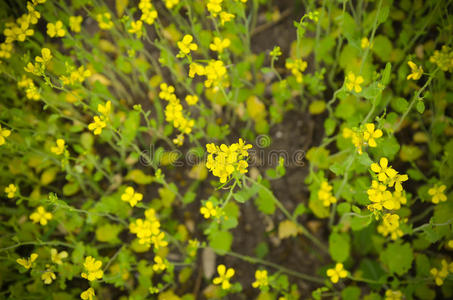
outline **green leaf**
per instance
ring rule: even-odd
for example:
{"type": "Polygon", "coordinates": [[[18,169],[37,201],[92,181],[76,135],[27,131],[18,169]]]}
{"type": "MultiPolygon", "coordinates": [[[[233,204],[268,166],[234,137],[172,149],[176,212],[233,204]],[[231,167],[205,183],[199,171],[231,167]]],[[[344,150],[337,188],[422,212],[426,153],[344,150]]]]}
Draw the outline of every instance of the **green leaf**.
{"type": "Polygon", "coordinates": [[[250,187],[241,189],[241,190],[233,194],[234,199],[238,202],[240,203],[244,203],[250,199],[252,197],[260,190],[260,186],[256,184],[254,184],[250,187]]]}
{"type": "Polygon", "coordinates": [[[313,147],[307,152],[306,157],[312,165],[321,169],[325,169],[329,167],[329,152],[327,149],[320,147],[313,147]]]}
{"type": "Polygon", "coordinates": [[[423,101],[421,100],[419,101],[417,101],[416,106],[417,111],[421,114],[423,114],[423,113],[425,110],[425,105],[423,101]]]}
{"type": "Polygon", "coordinates": [[[230,251],[231,246],[233,239],[233,237],[231,233],[227,231],[212,231],[208,238],[209,240],[209,246],[214,250],[220,254],[224,254],[226,252],[230,251]]]}
{"type": "Polygon", "coordinates": [[[350,248],[350,239],[349,235],[345,234],[333,233],[329,236],[329,252],[333,260],[337,262],[342,262],[346,261],[349,256],[350,248]]]}
{"type": "Polygon", "coordinates": [[[276,207],[275,206],[274,198],[275,196],[270,192],[263,188],[259,190],[258,196],[255,200],[255,204],[259,210],[265,214],[272,215],[275,211],[276,207]]]}
{"type": "Polygon", "coordinates": [[[119,242],[118,235],[122,230],[122,226],[121,225],[113,224],[104,224],[106,225],[99,226],[96,230],[96,238],[98,241],[111,243],[114,244],[119,242]]]}
{"type": "Polygon", "coordinates": [[[349,286],[344,289],[341,291],[342,299],[354,300],[358,300],[360,297],[361,292],[360,288],[359,288],[355,286],[349,286]]]}
{"type": "Polygon", "coordinates": [[[378,35],[374,40],[372,50],[376,56],[378,56],[381,60],[382,61],[386,62],[390,60],[391,58],[391,53],[393,49],[393,47],[391,41],[386,36],[382,35],[378,35]]]}
{"type": "Polygon", "coordinates": [[[121,133],[122,140],[119,144],[124,147],[129,146],[136,136],[140,121],[140,112],[135,111],[131,110],[128,115],[124,123],[124,127],[121,133]]]}
{"type": "Polygon", "coordinates": [[[408,272],[411,267],[414,256],[413,255],[413,251],[410,244],[408,243],[401,244],[397,243],[393,243],[388,245],[388,247],[381,253],[380,258],[383,263],[387,266],[390,273],[395,273],[400,276],[401,276],[408,272]]]}
{"type": "Polygon", "coordinates": [[[391,67],[391,63],[387,62],[387,63],[383,72],[382,73],[381,83],[385,86],[390,83],[391,67]]]}
{"type": "Polygon", "coordinates": [[[423,152],[419,147],[411,145],[403,145],[400,152],[400,156],[401,160],[406,162],[410,161],[414,161],[421,157],[423,154],[423,152]]]}
{"type": "Polygon", "coordinates": [[[401,113],[405,112],[409,106],[409,104],[407,100],[401,97],[396,97],[398,98],[393,98],[390,104],[391,104],[391,106],[396,112],[401,113]]]}

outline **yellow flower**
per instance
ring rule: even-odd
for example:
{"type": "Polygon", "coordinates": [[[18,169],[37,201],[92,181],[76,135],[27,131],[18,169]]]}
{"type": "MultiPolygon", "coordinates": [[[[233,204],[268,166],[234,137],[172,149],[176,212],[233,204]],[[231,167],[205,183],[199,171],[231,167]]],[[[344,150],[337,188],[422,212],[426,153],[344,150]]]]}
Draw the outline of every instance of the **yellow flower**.
{"type": "Polygon", "coordinates": [[[442,260],[442,267],[439,271],[437,268],[432,268],[430,271],[431,275],[434,277],[436,285],[439,286],[443,285],[444,281],[444,280],[448,275],[449,272],[448,267],[449,267],[447,262],[445,261],[447,260],[442,260]]]}
{"type": "Polygon", "coordinates": [[[268,274],[266,270],[257,270],[255,273],[255,282],[252,283],[252,287],[255,288],[264,287],[268,285],[268,274]]]}
{"type": "Polygon", "coordinates": [[[431,203],[437,204],[440,202],[445,202],[447,199],[446,194],[445,196],[446,185],[435,185],[435,186],[431,188],[428,190],[428,194],[432,196],[431,201],[433,202],[431,203]]]}
{"type": "Polygon", "coordinates": [[[111,101],[107,101],[104,105],[99,103],[97,109],[100,114],[107,120],[109,119],[109,117],[111,110],[111,101]]]}
{"type": "Polygon", "coordinates": [[[393,177],[389,179],[388,184],[389,187],[395,186],[395,191],[399,192],[403,191],[402,182],[407,181],[408,179],[408,175],[404,174],[398,174],[393,177]]]}
{"type": "Polygon", "coordinates": [[[225,23],[230,21],[235,18],[235,15],[232,14],[227,12],[222,11],[220,14],[221,27],[222,25],[223,27],[225,23]]]}
{"type": "Polygon", "coordinates": [[[58,146],[55,146],[51,147],[51,152],[55,153],[56,155],[60,155],[64,152],[65,148],[65,143],[64,139],[57,139],[56,144],[58,146]]]}
{"type": "Polygon", "coordinates": [[[285,62],[285,67],[290,70],[293,76],[295,76],[296,80],[299,84],[303,82],[303,77],[302,73],[304,72],[307,67],[307,62],[306,62],[301,59],[287,59],[286,64],[285,62]]]}
{"type": "Polygon", "coordinates": [[[121,197],[121,200],[128,202],[133,208],[137,203],[143,199],[143,195],[140,193],[136,193],[133,187],[127,187],[121,197]]]}
{"type": "Polygon", "coordinates": [[[102,129],[106,127],[106,123],[103,118],[101,118],[98,116],[94,116],[94,122],[93,122],[88,125],[88,129],[92,131],[95,135],[99,135],[102,133],[102,129]]]}
{"type": "Polygon", "coordinates": [[[100,29],[104,30],[108,30],[112,28],[114,24],[113,23],[111,20],[111,16],[110,13],[106,12],[102,14],[98,14],[96,17],[96,19],[99,25],[100,29]]]}
{"type": "Polygon", "coordinates": [[[386,290],[385,295],[385,299],[383,300],[401,300],[403,295],[401,292],[401,291],[386,290]]]}
{"type": "Polygon", "coordinates": [[[206,73],[205,67],[199,64],[195,63],[191,63],[189,66],[189,77],[194,78],[195,75],[202,76],[204,76],[206,73]]]}
{"type": "Polygon", "coordinates": [[[155,264],[152,267],[153,271],[158,272],[160,272],[164,271],[167,267],[166,261],[159,256],[155,256],[154,259],[155,264]]]}
{"type": "Polygon", "coordinates": [[[342,263],[337,263],[335,267],[327,270],[327,274],[332,282],[332,283],[336,283],[338,282],[340,278],[344,278],[347,277],[348,273],[344,268],[342,263]]]}
{"type": "Polygon", "coordinates": [[[102,265],[102,263],[100,260],[96,261],[92,256],[89,256],[85,258],[84,267],[87,273],[83,272],[81,273],[81,277],[86,279],[90,281],[93,281],[97,279],[101,279],[103,276],[103,271],[100,269],[102,265]]]}
{"type": "Polygon", "coordinates": [[[52,219],[52,215],[49,211],[48,213],[43,206],[39,206],[36,210],[35,212],[30,215],[30,219],[34,222],[32,223],[39,223],[43,226],[47,225],[48,221],[52,219]]]}
{"type": "Polygon", "coordinates": [[[163,99],[164,100],[171,101],[175,100],[176,96],[174,95],[175,89],[172,85],[168,85],[165,83],[161,83],[160,86],[159,98],[163,99]]]}
{"type": "Polygon", "coordinates": [[[204,216],[204,218],[208,219],[211,217],[215,217],[217,214],[217,209],[213,204],[211,201],[207,201],[204,206],[203,205],[200,209],[200,213],[204,216]]]}
{"type": "Polygon", "coordinates": [[[371,147],[376,147],[377,145],[375,139],[382,137],[383,134],[382,130],[379,129],[375,130],[375,126],[374,123],[367,123],[365,126],[366,129],[363,134],[364,140],[364,141],[369,143],[367,144],[371,147]]]}
{"type": "Polygon", "coordinates": [[[357,76],[351,72],[347,75],[347,76],[345,84],[347,89],[347,90],[352,91],[354,88],[355,92],[359,93],[362,91],[362,87],[359,85],[361,84],[365,81],[364,80],[362,76],[357,76]]]}
{"type": "Polygon", "coordinates": [[[9,58],[11,57],[11,53],[13,50],[13,44],[11,43],[1,43],[0,46],[0,58],[10,59],[9,58]]]}
{"type": "Polygon", "coordinates": [[[63,252],[58,253],[57,249],[53,248],[51,250],[51,258],[52,262],[56,263],[56,264],[60,265],[64,262],[62,260],[68,257],[68,253],[65,251],[61,251],[63,252]]]}
{"type": "Polygon", "coordinates": [[[80,299],[87,300],[93,300],[93,298],[95,295],[94,289],[90,287],[91,288],[89,288],[83,292],[82,292],[80,296],[82,298],[80,299]]]}
{"type": "Polygon", "coordinates": [[[193,36],[191,35],[185,35],[181,41],[177,42],[177,45],[180,50],[179,55],[178,53],[177,57],[184,57],[184,56],[189,54],[191,51],[195,51],[198,49],[198,45],[196,43],[192,43],[193,39],[193,36]]]}
{"type": "Polygon", "coordinates": [[[332,204],[337,202],[337,201],[336,197],[332,195],[332,186],[329,185],[327,181],[323,181],[321,184],[321,187],[319,191],[318,192],[318,199],[322,201],[324,206],[327,207],[328,207],[332,204]]]}
{"type": "Polygon", "coordinates": [[[131,22],[131,28],[128,29],[128,32],[136,35],[137,38],[140,38],[142,34],[142,28],[143,22],[140,20],[136,21],[131,22]]]}
{"type": "Polygon", "coordinates": [[[61,37],[65,36],[65,31],[63,27],[63,22],[59,20],[55,24],[51,23],[48,23],[47,26],[47,34],[51,37],[61,37]]]}
{"type": "Polygon", "coordinates": [[[386,237],[390,234],[392,240],[395,240],[402,236],[403,236],[403,232],[399,228],[399,221],[400,217],[398,215],[394,214],[385,214],[383,218],[383,220],[382,224],[377,227],[377,231],[386,237]]]}
{"type": "Polygon", "coordinates": [[[35,57],[35,61],[42,64],[42,65],[46,65],[52,58],[51,52],[50,49],[46,48],[42,48],[41,52],[42,56],[42,57],[39,56],[35,57]]]}
{"type": "Polygon", "coordinates": [[[17,190],[17,187],[13,184],[9,184],[4,190],[7,195],[8,198],[12,198],[14,197],[17,190]]]}
{"type": "MultiPolygon", "coordinates": [[[[158,13],[154,8],[150,9],[152,8],[145,10],[142,9],[142,14],[140,20],[141,20],[147,24],[150,25],[152,25],[157,17],[158,17],[158,13]]],[[[150,2],[151,8],[152,6],[150,2]]]]}
{"type": "Polygon", "coordinates": [[[34,261],[38,258],[38,254],[34,253],[32,253],[28,259],[24,258],[20,258],[16,260],[17,263],[21,265],[26,269],[28,270],[29,269],[32,267],[34,261]]]}
{"type": "Polygon", "coordinates": [[[50,270],[46,270],[41,276],[41,278],[44,282],[44,284],[51,284],[53,280],[57,279],[55,273],[50,270]]]}
{"type": "Polygon", "coordinates": [[[220,13],[222,10],[221,3],[222,5],[223,0],[209,0],[207,4],[207,9],[212,15],[212,16],[216,17],[218,13],[220,13]]]}
{"type": "Polygon", "coordinates": [[[215,51],[219,53],[222,53],[224,49],[229,47],[231,43],[231,41],[227,38],[223,39],[223,40],[218,37],[215,37],[213,41],[209,46],[212,51],[215,51]]]}
{"type": "Polygon", "coordinates": [[[191,106],[196,104],[197,103],[199,99],[198,100],[198,96],[194,95],[187,95],[185,98],[186,103],[191,106]]]}
{"type": "Polygon", "coordinates": [[[444,71],[448,71],[452,72],[453,70],[453,52],[449,46],[443,45],[440,51],[438,50],[434,51],[434,54],[430,57],[429,61],[436,64],[440,69],[444,71]]]}
{"type": "Polygon", "coordinates": [[[282,55],[281,48],[279,46],[275,46],[271,52],[268,54],[272,57],[275,57],[276,58],[282,55]]]}
{"type": "Polygon", "coordinates": [[[225,66],[224,65],[223,61],[219,60],[211,60],[205,68],[205,74],[207,78],[204,83],[205,87],[209,88],[213,86],[215,87],[219,86],[226,77],[226,73],[227,71],[225,66]]]}
{"type": "Polygon", "coordinates": [[[378,174],[378,180],[384,183],[387,179],[395,177],[397,175],[397,171],[396,171],[390,166],[388,166],[388,159],[384,157],[383,156],[380,160],[379,165],[376,163],[371,164],[371,167],[372,171],[378,174]]]}
{"type": "Polygon", "coordinates": [[[408,61],[408,64],[411,69],[411,74],[408,75],[406,79],[409,80],[411,79],[416,80],[420,79],[423,73],[423,69],[422,66],[420,66],[417,68],[416,64],[411,61],[408,61]]]}
{"type": "Polygon", "coordinates": [[[221,285],[221,286],[223,290],[227,290],[231,287],[231,283],[228,281],[234,276],[235,272],[233,268],[228,268],[228,271],[225,266],[225,265],[222,264],[217,267],[217,270],[219,275],[220,276],[213,279],[213,283],[216,285],[221,285]]]}
{"type": "Polygon", "coordinates": [[[166,8],[168,9],[172,9],[173,7],[179,3],[179,0],[164,0],[166,8]]]}
{"type": "Polygon", "coordinates": [[[4,144],[7,137],[9,137],[11,133],[11,131],[7,129],[2,129],[1,124],[0,125],[0,146],[4,144]]]}
{"type": "Polygon", "coordinates": [[[70,16],[69,19],[69,24],[71,31],[75,32],[77,33],[81,31],[81,24],[83,20],[83,17],[81,16],[70,16]]]}
{"type": "Polygon", "coordinates": [[[361,40],[361,48],[364,49],[368,48],[370,47],[370,43],[367,37],[363,37],[361,40]]]}

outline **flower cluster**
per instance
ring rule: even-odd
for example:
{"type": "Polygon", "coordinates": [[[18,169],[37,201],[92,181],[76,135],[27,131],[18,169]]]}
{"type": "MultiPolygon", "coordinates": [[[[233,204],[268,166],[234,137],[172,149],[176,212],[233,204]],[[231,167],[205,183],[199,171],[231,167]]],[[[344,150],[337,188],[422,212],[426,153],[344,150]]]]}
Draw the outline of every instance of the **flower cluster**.
{"type": "Polygon", "coordinates": [[[46,68],[47,64],[51,61],[52,57],[52,55],[50,49],[46,48],[42,48],[41,51],[41,55],[43,56],[36,56],[35,59],[35,63],[29,62],[25,68],[24,69],[25,71],[33,74],[39,76],[41,76],[46,68]]]}
{"type": "Polygon", "coordinates": [[[65,140],[63,139],[57,139],[56,142],[56,146],[51,147],[51,152],[57,154],[55,155],[60,155],[64,153],[65,147],[65,140]]]}
{"type": "Polygon", "coordinates": [[[213,174],[214,176],[219,177],[221,183],[225,183],[235,171],[243,174],[247,172],[248,162],[245,160],[248,156],[248,149],[252,148],[252,145],[246,143],[240,138],[238,142],[228,146],[223,143],[220,147],[212,143],[206,145],[207,151],[209,154],[207,159],[206,166],[213,174]]]}
{"type": "Polygon", "coordinates": [[[95,135],[99,135],[102,133],[102,129],[106,127],[109,120],[109,118],[111,110],[111,101],[107,101],[104,105],[99,103],[97,109],[100,114],[99,116],[94,116],[93,118],[93,122],[88,125],[88,129],[92,131],[95,135]]]}
{"type": "Polygon", "coordinates": [[[375,147],[377,146],[376,139],[382,137],[383,133],[381,129],[375,129],[374,123],[367,123],[364,127],[362,126],[359,128],[344,128],[342,134],[344,138],[351,138],[352,142],[356,148],[358,153],[361,154],[363,153],[363,146],[375,147]]]}
{"type": "Polygon", "coordinates": [[[267,287],[269,283],[268,280],[268,274],[267,270],[257,270],[255,273],[255,280],[252,284],[253,289],[254,288],[258,288],[267,287]]]}
{"type": "Polygon", "coordinates": [[[13,184],[9,184],[4,190],[7,195],[7,197],[11,199],[12,197],[13,199],[17,190],[17,187],[13,184]]]}
{"type": "Polygon", "coordinates": [[[98,260],[94,260],[96,259],[91,256],[89,256],[85,258],[84,266],[85,272],[81,272],[81,277],[86,279],[90,281],[93,281],[97,279],[102,279],[103,275],[103,270],[101,269],[102,263],[102,261],[98,260]]]}
{"type": "Polygon", "coordinates": [[[34,34],[34,30],[29,26],[32,25],[37,24],[37,23],[41,16],[39,12],[35,10],[36,6],[39,4],[45,3],[45,0],[38,0],[27,3],[27,10],[28,12],[17,18],[15,22],[5,22],[5,28],[3,32],[5,39],[5,44],[11,44],[15,41],[24,42],[27,36],[31,36],[34,34]]]}
{"type": "Polygon", "coordinates": [[[110,13],[107,12],[96,15],[96,19],[97,21],[100,29],[104,30],[108,30],[112,28],[114,24],[113,23],[111,20],[111,16],[110,13]]]}
{"type": "Polygon", "coordinates": [[[214,39],[212,43],[209,46],[211,50],[219,53],[220,54],[227,48],[230,46],[231,42],[228,38],[222,39],[218,37],[214,37],[214,39]]]}
{"type": "Polygon", "coordinates": [[[383,216],[382,224],[381,224],[377,227],[377,231],[386,237],[390,235],[392,240],[395,240],[404,235],[403,234],[403,233],[399,227],[400,223],[399,222],[400,218],[399,215],[395,214],[390,214],[388,213],[383,216]]]}
{"type": "Polygon", "coordinates": [[[336,197],[332,195],[332,186],[328,184],[328,182],[327,181],[323,181],[321,184],[321,186],[318,192],[318,199],[322,201],[322,202],[325,207],[329,207],[332,204],[337,202],[337,201],[336,197]]]}
{"type": "Polygon", "coordinates": [[[81,24],[83,21],[83,17],[81,16],[70,16],[69,19],[69,24],[71,31],[77,33],[81,31],[81,24]]]}
{"type": "Polygon", "coordinates": [[[16,261],[17,263],[21,265],[26,269],[28,270],[29,269],[33,266],[34,261],[38,258],[38,254],[34,253],[32,253],[29,258],[18,258],[16,261]]]}
{"type": "Polygon", "coordinates": [[[165,113],[166,121],[172,123],[173,127],[179,130],[180,134],[173,142],[178,145],[182,145],[184,138],[184,134],[190,134],[195,123],[195,121],[191,119],[186,118],[183,113],[183,108],[179,100],[174,93],[176,88],[163,82],[160,86],[160,91],[159,96],[160,98],[169,102],[165,108],[165,113]]]}
{"type": "Polygon", "coordinates": [[[157,17],[158,17],[158,13],[156,9],[154,7],[151,2],[151,0],[140,0],[140,2],[138,6],[142,14],[141,15],[140,20],[144,22],[149,25],[152,25],[157,17]]]}
{"type": "Polygon", "coordinates": [[[332,282],[332,283],[336,283],[338,282],[340,278],[346,278],[348,274],[348,273],[344,268],[342,263],[337,263],[335,267],[327,270],[327,274],[332,282]]]}
{"type": "Polygon", "coordinates": [[[216,217],[219,213],[219,209],[216,205],[215,207],[212,201],[208,201],[200,208],[200,212],[204,217],[204,218],[208,219],[212,217],[216,217]]]}
{"type": "Polygon", "coordinates": [[[296,79],[297,83],[302,83],[303,81],[303,75],[302,73],[306,70],[307,66],[307,62],[306,62],[301,59],[290,59],[290,58],[286,60],[285,67],[289,70],[290,70],[292,74],[296,79]]]}
{"type": "Polygon", "coordinates": [[[197,63],[191,63],[189,67],[189,77],[194,78],[195,75],[202,76],[206,76],[206,80],[205,80],[204,84],[207,89],[212,87],[217,88],[222,85],[225,87],[229,85],[227,71],[223,61],[219,60],[210,60],[206,66],[203,66],[197,63]]]}
{"type": "Polygon", "coordinates": [[[92,73],[88,68],[87,70],[84,66],[80,66],[80,67],[76,69],[76,68],[72,66],[66,65],[67,71],[67,76],[63,75],[59,77],[63,84],[64,85],[74,85],[78,83],[80,83],[80,84],[84,82],[86,78],[91,77],[92,73]]]}
{"type": "MultiPolygon", "coordinates": [[[[223,0],[208,0],[208,2],[206,5],[208,12],[214,17],[220,17],[220,24],[222,27],[225,23],[230,21],[235,18],[235,15],[222,10],[222,6],[223,0]]],[[[247,1],[245,0],[241,0],[241,2],[245,3],[247,1]]]]}
{"type": "Polygon", "coordinates": [[[434,51],[434,54],[429,58],[430,62],[436,64],[441,70],[446,71],[452,72],[453,70],[453,52],[449,46],[443,45],[440,51],[438,50],[434,51]]]}
{"type": "Polygon", "coordinates": [[[64,37],[66,33],[65,29],[64,31],[63,22],[60,20],[58,20],[55,24],[51,23],[48,23],[47,26],[47,33],[51,38],[56,37],[64,37]]]}
{"type": "Polygon", "coordinates": [[[448,275],[449,273],[453,273],[453,263],[448,264],[446,260],[444,258],[441,262],[442,266],[440,270],[436,268],[432,268],[430,271],[431,275],[434,277],[436,285],[440,286],[443,285],[444,281],[444,280],[448,275]]]}
{"type": "Polygon", "coordinates": [[[41,97],[39,91],[34,82],[32,79],[27,77],[28,76],[23,75],[21,80],[19,81],[18,82],[18,87],[20,88],[24,88],[25,90],[26,95],[27,99],[38,101],[41,97]]]}
{"type": "Polygon", "coordinates": [[[154,209],[149,209],[145,211],[145,220],[141,219],[137,219],[135,222],[130,224],[129,227],[130,232],[136,234],[140,244],[148,246],[154,245],[154,249],[158,249],[162,247],[166,247],[169,243],[165,239],[165,233],[160,230],[161,225],[157,217],[154,209]]]}
{"type": "Polygon", "coordinates": [[[384,300],[399,300],[403,299],[403,295],[401,291],[386,290],[385,295],[385,296],[384,300]]]}

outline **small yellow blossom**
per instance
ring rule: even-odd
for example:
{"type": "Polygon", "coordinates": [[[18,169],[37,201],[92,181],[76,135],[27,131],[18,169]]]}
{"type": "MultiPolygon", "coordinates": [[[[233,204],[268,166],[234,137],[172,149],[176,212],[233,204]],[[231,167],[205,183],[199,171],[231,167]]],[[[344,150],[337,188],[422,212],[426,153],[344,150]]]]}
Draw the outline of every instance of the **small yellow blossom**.
{"type": "Polygon", "coordinates": [[[140,38],[142,35],[142,28],[143,22],[140,20],[136,21],[131,22],[130,26],[131,26],[128,30],[129,33],[135,34],[137,38],[140,38]]]}
{"type": "Polygon", "coordinates": [[[154,259],[155,264],[153,264],[152,269],[156,272],[160,272],[164,271],[167,267],[167,263],[166,262],[163,258],[159,256],[155,256],[154,259]]]}
{"type": "Polygon", "coordinates": [[[268,54],[272,57],[275,57],[276,58],[282,55],[281,48],[279,46],[275,46],[271,52],[268,54]]]}
{"type": "Polygon", "coordinates": [[[416,64],[411,61],[408,61],[408,64],[411,69],[411,74],[408,75],[406,79],[408,80],[413,79],[411,80],[416,80],[420,79],[423,73],[423,69],[422,66],[420,66],[417,68],[416,64]]]}
{"type": "Polygon", "coordinates": [[[35,61],[44,65],[48,64],[52,58],[52,55],[50,49],[46,48],[42,48],[41,52],[42,56],[42,57],[39,56],[35,57],[35,61]]]}
{"type": "Polygon", "coordinates": [[[85,258],[84,267],[86,272],[81,272],[81,277],[86,279],[90,281],[93,281],[97,279],[101,279],[103,276],[103,270],[101,270],[102,263],[100,260],[96,261],[92,256],[89,256],[85,258]]]}
{"type": "Polygon", "coordinates": [[[55,24],[51,23],[48,23],[47,26],[47,34],[51,37],[61,37],[65,36],[65,32],[66,33],[63,27],[63,22],[59,20],[55,24]]]}
{"type": "Polygon", "coordinates": [[[187,55],[192,51],[196,51],[198,49],[198,45],[196,43],[192,43],[193,39],[193,36],[191,35],[185,35],[182,40],[177,42],[177,45],[180,50],[179,55],[178,53],[177,57],[183,57],[187,55]]]}
{"type": "Polygon", "coordinates": [[[220,25],[223,26],[224,26],[225,23],[229,22],[235,18],[235,15],[224,11],[220,12],[220,21],[221,21],[220,25]]]}
{"type": "Polygon", "coordinates": [[[306,70],[307,66],[307,62],[306,62],[301,59],[287,59],[286,64],[285,62],[285,67],[290,70],[292,74],[296,79],[297,83],[302,83],[303,81],[303,75],[302,73],[306,70]]]}
{"type": "Polygon", "coordinates": [[[91,288],[89,288],[83,292],[82,292],[80,296],[82,300],[91,300],[95,299],[92,297],[95,297],[95,293],[94,289],[90,287],[91,288]]]}
{"type": "Polygon", "coordinates": [[[449,270],[448,271],[449,266],[446,260],[442,260],[441,265],[442,263],[442,267],[440,270],[436,268],[432,268],[430,271],[431,275],[434,277],[436,285],[438,286],[442,286],[444,282],[444,279],[448,276],[449,270]]]}
{"type": "Polygon", "coordinates": [[[268,274],[266,270],[257,270],[255,273],[255,280],[252,284],[253,289],[254,288],[258,288],[268,286],[268,274]]]}
{"type": "Polygon", "coordinates": [[[370,47],[370,43],[367,37],[363,37],[361,40],[361,48],[364,49],[368,48],[370,47]]]}
{"type": "Polygon", "coordinates": [[[376,173],[378,174],[378,180],[382,182],[386,182],[388,180],[387,179],[395,177],[397,175],[397,171],[395,170],[390,166],[388,166],[388,159],[384,157],[383,156],[380,160],[379,164],[375,163],[371,163],[371,170],[376,173]]]}
{"type": "Polygon", "coordinates": [[[332,282],[332,283],[336,283],[338,282],[340,278],[346,278],[348,274],[348,273],[344,268],[342,263],[337,263],[335,267],[327,270],[327,274],[332,282]]]}
{"type": "Polygon", "coordinates": [[[66,251],[58,252],[57,249],[53,248],[51,250],[51,258],[52,262],[57,264],[60,265],[64,262],[62,260],[68,257],[68,253],[66,251]]]}
{"type": "Polygon", "coordinates": [[[108,120],[111,112],[111,101],[108,101],[104,104],[98,104],[98,105],[97,109],[100,114],[106,119],[104,120],[108,120]]]}
{"type": "Polygon", "coordinates": [[[189,77],[194,78],[195,75],[202,76],[204,76],[206,73],[205,67],[199,64],[195,63],[191,63],[189,66],[189,77]]]}
{"type": "Polygon", "coordinates": [[[7,129],[3,129],[0,123],[0,146],[4,144],[5,144],[6,138],[10,136],[11,132],[11,131],[7,129]]]}
{"type": "Polygon", "coordinates": [[[208,0],[207,6],[207,10],[210,12],[212,16],[216,17],[218,13],[219,13],[222,11],[222,7],[221,7],[223,0],[208,0]]]}
{"type": "Polygon", "coordinates": [[[65,140],[63,139],[57,139],[56,144],[56,146],[51,147],[51,152],[55,153],[56,155],[60,155],[64,152],[65,148],[65,140]]]}
{"type": "Polygon", "coordinates": [[[364,81],[363,77],[361,76],[357,76],[351,72],[347,75],[347,76],[345,84],[348,91],[349,90],[350,91],[355,90],[356,93],[360,93],[362,91],[362,87],[360,86],[364,81]]]}
{"type": "Polygon", "coordinates": [[[441,202],[445,202],[447,199],[446,194],[445,196],[446,185],[435,185],[435,186],[431,188],[428,190],[428,194],[432,196],[431,201],[433,202],[431,203],[437,204],[441,202]]]}
{"type": "Polygon", "coordinates": [[[399,219],[400,219],[399,215],[393,214],[384,214],[382,224],[377,227],[377,231],[386,237],[386,236],[390,235],[392,240],[395,240],[402,236],[403,236],[403,232],[399,228],[400,222],[399,224],[399,219]]]}
{"type": "MultiPolygon", "coordinates": [[[[149,3],[149,5],[142,8],[141,7],[142,13],[140,20],[141,20],[147,24],[150,25],[154,24],[155,19],[158,17],[158,12],[154,8],[150,2],[146,2],[147,3],[149,3]]],[[[143,3],[145,3],[144,2],[140,2],[140,4],[143,3]]]]}
{"type": "Polygon", "coordinates": [[[203,218],[209,219],[209,218],[217,216],[217,209],[213,204],[211,201],[207,201],[204,206],[203,205],[200,209],[200,213],[205,217],[203,218]]]}
{"type": "Polygon", "coordinates": [[[17,263],[21,265],[26,269],[28,270],[29,269],[32,267],[34,261],[38,258],[38,254],[34,253],[32,253],[29,258],[18,258],[16,261],[17,263]]]}
{"type": "Polygon", "coordinates": [[[235,272],[233,268],[228,268],[228,270],[227,270],[225,265],[222,264],[217,267],[217,270],[219,275],[220,276],[213,279],[213,283],[216,285],[221,285],[222,290],[227,290],[231,287],[231,283],[228,281],[234,276],[235,272]]]}
{"type": "Polygon", "coordinates": [[[70,16],[69,19],[69,24],[71,31],[76,32],[74,33],[79,33],[81,30],[81,24],[83,20],[83,17],[81,16],[70,16]]]}
{"type": "Polygon", "coordinates": [[[385,295],[385,296],[384,300],[402,300],[403,295],[401,291],[386,290],[385,295]]]}
{"type": "Polygon", "coordinates": [[[438,50],[434,51],[433,55],[430,57],[429,61],[432,63],[436,64],[439,68],[445,72],[450,71],[448,72],[453,72],[453,52],[449,46],[443,45],[440,51],[438,50]]]}
{"type": "Polygon", "coordinates": [[[101,118],[98,116],[94,116],[94,122],[93,122],[88,125],[88,129],[92,131],[95,135],[99,135],[102,133],[102,129],[106,127],[107,124],[106,123],[103,118],[101,118]]]}
{"type": "Polygon", "coordinates": [[[187,95],[185,98],[186,103],[191,106],[196,104],[197,103],[199,99],[198,96],[194,95],[187,95]]]}
{"type": "Polygon", "coordinates": [[[133,208],[137,203],[143,199],[143,195],[140,193],[136,193],[133,187],[127,187],[124,192],[121,196],[121,200],[128,202],[133,208]]]}
{"type": "Polygon", "coordinates": [[[0,58],[9,59],[13,50],[13,44],[11,43],[1,43],[0,46],[0,58]]]}
{"type": "Polygon", "coordinates": [[[169,9],[171,9],[179,3],[179,0],[164,0],[166,8],[169,9]]]}
{"type": "Polygon", "coordinates": [[[111,16],[110,13],[106,12],[105,13],[99,14],[96,17],[97,22],[98,22],[100,29],[104,30],[108,30],[112,28],[114,24],[113,23],[111,20],[111,16]]]}
{"type": "Polygon", "coordinates": [[[8,198],[14,198],[15,194],[17,190],[17,187],[13,184],[9,184],[4,190],[7,195],[8,198]]]}
{"type": "Polygon", "coordinates": [[[231,41],[227,38],[223,39],[223,40],[218,37],[215,37],[213,41],[209,46],[212,51],[215,51],[219,53],[222,53],[224,49],[229,47],[231,43],[231,41]]]}
{"type": "Polygon", "coordinates": [[[328,182],[327,181],[323,181],[321,184],[320,190],[318,192],[318,199],[322,201],[324,206],[327,207],[328,207],[332,204],[337,202],[337,201],[336,197],[332,195],[332,186],[328,184],[328,182]]]}
{"type": "Polygon", "coordinates": [[[57,279],[55,273],[50,270],[46,270],[41,276],[42,281],[43,279],[44,284],[51,284],[53,280],[57,279]]]}
{"type": "Polygon", "coordinates": [[[367,144],[371,147],[376,147],[377,145],[375,139],[381,138],[383,134],[382,130],[379,129],[375,130],[375,124],[373,123],[367,123],[365,126],[366,129],[363,134],[364,140],[364,141],[369,143],[367,144]]]}
{"type": "Polygon", "coordinates": [[[43,226],[47,225],[48,221],[52,219],[52,215],[49,211],[48,213],[43,206],[39,206],[36,210],[36,211],[31,214],[29,218],[34,222],[32,223],[39,223],[43,226]]]}

